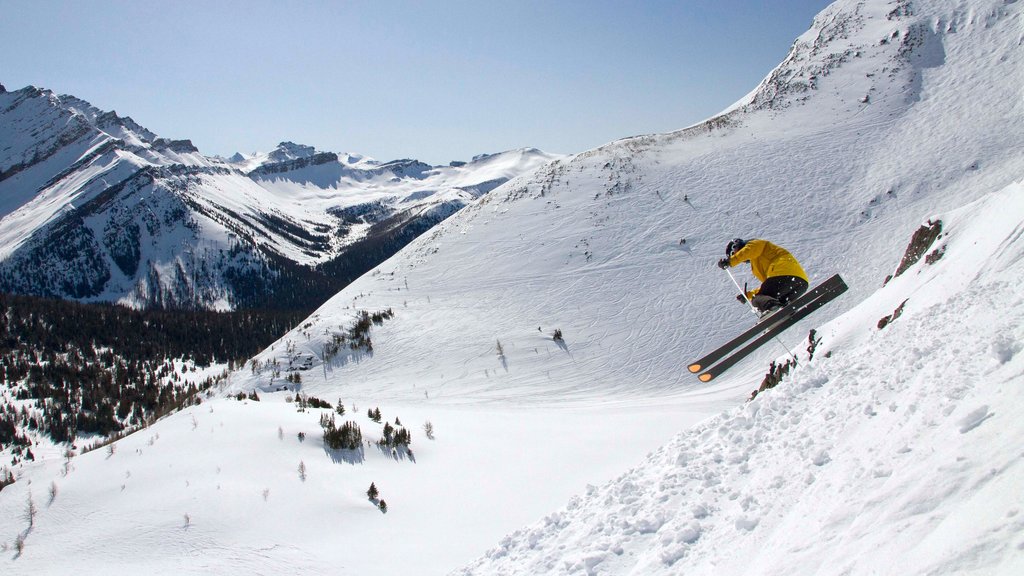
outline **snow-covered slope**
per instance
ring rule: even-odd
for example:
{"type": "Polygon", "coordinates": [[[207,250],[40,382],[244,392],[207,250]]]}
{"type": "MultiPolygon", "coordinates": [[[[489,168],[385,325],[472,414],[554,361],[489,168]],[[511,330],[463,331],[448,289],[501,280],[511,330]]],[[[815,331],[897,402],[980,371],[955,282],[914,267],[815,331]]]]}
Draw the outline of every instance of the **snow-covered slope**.
{"type": "Polygon", "coordinates": [[[240,303],[250,305],[296,289],[289,277],[315,275],[295,268],[329,264],[322,272],[339,278],[338,287],[405,244],[415,236],[489,190],[556,157],[534,150],[518,150],[443,167],[433,167],[411,160],[383,163],[353,154],[340,155],[286,142],[270,153],[223,159],[203,157],[190,142],[162,140],[130,119],[102,111],[77,98],[30,87],[12,93],[0,91],[0,285],[5,290],[87,300],[115,300],[138,306],[231,308],[240,303]],[[337,260],[355,254],[356,264],[337,260]],[[363,262],[369,252],[377,259],[363,262]]]}
{"type": "MultiPolygon", "coordinates": [[[[789,248],[817,282],[839,271],[852,289],[812,322],[850,307],[874,291],[902,254],[904,240],[928,214],[953,208],[1006,185],[1024,173],[1021,86],[1024,82],[1018,46],[1019,6],[994,2],[988,10],[939,3],[926,12],[907,15],[902,2],[839,2],[823,12],[795,45],[793,55],[767,78],[748,104],[701,125],[675,133],[626,139],[546,166],[532,175],[510,182],[435,229],[322,307],[309,326],[288,337],[300,348],[319,357],[332,333],[349,324],[355,309],[394,309],[397,318],[381,328],[373,362],[329,366],[350,389],[399,398],[497,397],[536,402],[554,398],[672,393],[695,383],[678,368],[736,330],[748,317],[728,277],[713,267],[729,238],[764,237],[789,248]],[[550,340],[555,328],[566,336],[563,349],[550,340]],[[500,340],[507,362],[495,361],[500,340]]],[[[263,354],[261,361],[284,359],[280,346],[263,354]]]]}
{"type": "MultiPolygon", "coordinates": [[[[2,543],[25,534],[23,551],[4,566],[26,573],[60,573],[71,568],[240,573],[284,567],[292,573],[440,574],[461,570],[476,574],[980,573],[1015,574],[1020,568],[1019,520],[1021,376],[1020,293],[1024,122],[1021,4],[997,0],[929,2],[841,0],[821,13],[787,58],[750,96],[721,116],[680,132],[627,139],[550,164],[498,187],[347,288],[233,378],[231,392],[259,390],[261,403],[216,398],[118,443],[116,454],[90,453],[72,460],[66,477],[55,454],[17,472],[19,480],[0,494],[0,515],[15,519],[33,493],[40,509],[31,531],[24,520],[0,524],[2,543]],[[851,291],[784,335],[785,344],[802,351],[810,326],[824,337],[812,362],[804,360],[781,385],[743,404],[781,348],[766,348],[709,386],[698,385],[682,366],[750,321],[728,278],[713,266],[729,238],[766,237],[791,249],[817,281],[839,271],[851,291]],[[341,453],[324,448],[317,422],[324,410],[295,412],[295,390],[336,403],[339,396],[371,442],[383,434],[364,414],[376,406],[414,432],[414,457],[375,448],[341,453]],[[916,229],[930,218],[944,219],[946,249],[935,264],[920,263],[882,288],[916,229]],[[371,328],[372,351],[331,350],[361,312],[391,309],[395,316],[371,328]],[[390,507],[382,515],[364,495],[373,481],[390,507]],[[902,315],[881,331],[876,324],[906,300],[902,315]],[[43,508],[51,480],[59,487],[52,504],[43,508]],[[425,423],[434,424],[435,440],[425,438],[425,423]]],[[[307,167],[311,183],[346,178],[307,167]]]]}
{"type": "Polygon", "coordinates": [[[1024,184],[1019,182],[948,215],[939,215],[945,232],[934,249],[944,256],[929,266],[924,259],[849,312],[823,327],[817,357],[772,391],[686,431],[615,480],[571,500],[567,506],[507,538],[462,574],[1020,574],[1024,569],[1024,462],[1021,458],[1024,411],[1024,251],[1024,184]],[[880,331],[876,322],[906,302],[901,316],[880,331]]]}

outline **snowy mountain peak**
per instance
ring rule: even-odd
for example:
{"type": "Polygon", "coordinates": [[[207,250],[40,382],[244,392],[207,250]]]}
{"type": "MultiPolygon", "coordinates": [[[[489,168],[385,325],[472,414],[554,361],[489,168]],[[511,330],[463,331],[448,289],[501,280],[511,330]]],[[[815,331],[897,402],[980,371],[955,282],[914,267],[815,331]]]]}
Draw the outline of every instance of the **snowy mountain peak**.
{"type": "Polygon", "coordinates": [[[76,113],[83,114],[96,128],[105,132],[116,138],[129,141],[135,138],[145,143],[152,143],[157,139],[157,135],[135,122],[132,118],[119,116],[115,111],[103,111],[80,99],[66,95],[62,95],[58,99],[64,107],[76,113]]]}
{"type": "Polygon", "coordinates": [[[31,87],[27,87],[28,93],[33,94],[50,102],[55,108],[83,118],[95,129],[106,133],[113,137],[130,142],[135,141],[143,143],[152,143],[158,136],[137,123],[131,117],[121,117],[114,111],[105,111],[98,108],[86,101],[71,95],[57,95],[50,90],[31,87]]]}
{"type": "Polygon", "coordinates": [[[898,95],[904,99],[915,99],[917,88],[914,84],[922,70],[941,63],[941,41],[937,39],[943,25],[942,16],[937,22],[928,7],[915,8],[908,0],[895,0],[883,2],[864,2],[856,0],[840,0],[826,8],[816,16],[810,29],[796,39],[786,59],[747,97],[739,103],[758,109],[780,109],[807,101],[823,91],[839,98],[867,104],[873,97],[898,95]],[[842,69],[847,69],[851,72],[835,76],[842,69]]]}
{"type": "Polygon", "coordinates": [[[360,154],[346,153],[343,160],[345,164],[354,165],[368,161],[372,161],[372,159],[360,154]]]}
{"type": "Polygon", "coordinates": [[[272,151],[268,155],[269,160],[275,162],[281,162],[285,161],[312,157],[316,152],[315,147],[303,145],[288,141],[282,142],[272,151]]]}
{"type": "Polygon", "coordinates": [[[511,155],[522,157],[546,156],[546,153],[535,148],[525,147],[498,153],[479,154],[472,157],[471,163],[477,163],[486,162],[492,159],[502,158],[502,157],[506,158],[511,155]]]}

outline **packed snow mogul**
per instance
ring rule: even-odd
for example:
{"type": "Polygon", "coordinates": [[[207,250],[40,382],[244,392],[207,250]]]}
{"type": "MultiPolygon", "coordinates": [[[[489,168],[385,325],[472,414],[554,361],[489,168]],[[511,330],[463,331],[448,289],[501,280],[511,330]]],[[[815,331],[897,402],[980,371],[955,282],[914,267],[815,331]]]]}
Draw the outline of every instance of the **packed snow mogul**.
{"type": "Polygon", "coordinates": [[[799,263],[787,250],[766,240],[760,239],[745,240],[737,238],[728,243],[726,250],[727,257],[717,262],[720,268],[727,269],[743,262],[749,262],[754,276],[762,282],[761,286],[736,297],[743,304],[749,302],[762,314],[785,305],[805,292],[809,285],[808,276],[799,263]]]}

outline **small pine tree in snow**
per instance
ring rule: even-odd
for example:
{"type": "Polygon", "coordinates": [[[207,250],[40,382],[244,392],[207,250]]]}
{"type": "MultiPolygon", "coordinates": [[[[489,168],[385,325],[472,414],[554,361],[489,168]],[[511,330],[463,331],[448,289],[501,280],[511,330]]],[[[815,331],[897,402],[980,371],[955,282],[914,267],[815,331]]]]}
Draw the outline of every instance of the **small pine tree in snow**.
{"type": "Polygon", "coordinates": [[[0,492],[5,487],[14,483],[15,479],[13,475],[7,467],[0,471],[0,492]]]}
{"type": "Polygon", "coordinates": [[[309,396],[306,400],[308,407],[312,408],[333,409],[329,402],[325,401],[314,396],[309,396]]]}
{"type": "Polygon", "coordinates": [[[424,423],[424,430],[425,434],[428,439],[434,440],[434,429],[432,423],[428,421],[424,423]]]}
{"type": "Polygon", "coordinates": [[[374,483],[372,483],[366,493],[368,497],[372,500],[376,500],[379,494],[378,490],[374,483]]]}
{"type": "Polygon", "coordinates": [[[382,500],[379,501],[378,507],[382,513],[386,513],[387,511],[387,506],[386,501],[382,500]]]}
{"type": "Polygon", "coordinates": [[[407,447],[411,442],[411,434],[407,429],[403,427],[398,429],[394,434],[393,443],[395,445],[401,445],[407,447]]]}
{"type": "Polygon", "coordinates": [[[356,423],[348,420],[340,429],[341,437],[341,447],[352,450],[359,448],[362,444],[362,440],[361,431],[356,423]]]}
{"type": "Polygon", "coordinates": [[[333,414],[329,415],[325,414],[321,418],[321,425],[324,429],[323,436],[324,443],[328,448],[336,450],[342,449],[353,450],[359,448],[362,443],[361,429],[354,422],[350,421],[343,424],[340,429],[336,427],[335,419],[333,414]]]}
{"type": "Polygon", "coordinates": [[[307,477],[306,474],[306,466],[302,460],[298,467],[298,473],[300,478],[304,483],[307,477]]]}
{"type": "Polygon", "coordinates": [[[29,495],[24,514],[24,517],[30,528],[34,526],[34,522],[36,517],[38,513],[38,509],[30,493],[29,495]]]}

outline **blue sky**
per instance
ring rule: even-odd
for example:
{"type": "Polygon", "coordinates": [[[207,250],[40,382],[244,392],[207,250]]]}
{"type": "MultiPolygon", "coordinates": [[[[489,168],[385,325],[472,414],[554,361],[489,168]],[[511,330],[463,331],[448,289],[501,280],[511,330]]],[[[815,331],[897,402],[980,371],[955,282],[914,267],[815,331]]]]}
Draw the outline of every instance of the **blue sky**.
{"type": "Polygon", "coordinates": [[[435,164],[468,159],[474,155],[530,146],[561,153],[582,152],[621,137],[679,129],[717,113],[750,91],[786,54],[794,39],[809,28],[814,15],[830,3],[826,0],[586,1],[260,1],[94,1],[0,0],[0,82],[10,91],[30,84],[78,96],[105,110],[116,110],[166,138],[190,138],[206,155],[268,150],[284,139],[336,152],[356,152],[384,160],[411,157],[435,164]]]}

